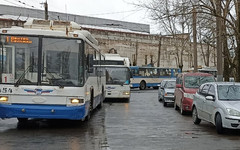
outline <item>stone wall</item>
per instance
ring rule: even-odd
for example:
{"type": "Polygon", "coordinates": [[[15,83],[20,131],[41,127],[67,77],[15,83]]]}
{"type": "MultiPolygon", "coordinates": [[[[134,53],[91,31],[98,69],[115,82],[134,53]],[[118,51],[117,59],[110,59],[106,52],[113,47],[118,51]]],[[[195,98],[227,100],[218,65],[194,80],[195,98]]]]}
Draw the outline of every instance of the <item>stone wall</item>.
{"type": "MultiPolygon", "coordinates": [[[[193,56],[192,49],[193,45],[190,41],[188,37],[182,36],[185,38],[177,37],[173,37],[154,35],[149,34],[131,33],[104,30],[96,29],[84,28],[90,31],[93,35],[99,42],[99,47],[103,53],[109,53],[110,49],[114,49],[122,56],[130,58],[131,64],[142,66],[152,64],[157,67],[157,66],[162,67],[179,67],[177,60],[182,58],[183,62],[183,70],[188,70],[193,67],[193,56]]],[[[198,67],[205,67],[204,59],[204,55],[206,59],[206,55],[207,45],[202,44],[202,45],[198,44],[198,67]]],[[[210,48],[211,53],[209,56],[210,63],[209,66],[216,66],[216,55],[214,49],[210,48]]]]}

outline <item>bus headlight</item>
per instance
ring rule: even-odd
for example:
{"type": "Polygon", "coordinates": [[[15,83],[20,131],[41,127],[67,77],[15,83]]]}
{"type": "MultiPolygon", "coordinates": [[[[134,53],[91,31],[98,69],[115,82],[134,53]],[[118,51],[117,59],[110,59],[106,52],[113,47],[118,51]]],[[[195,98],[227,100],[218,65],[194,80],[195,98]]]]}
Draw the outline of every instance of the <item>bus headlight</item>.
{"type": "Polygon", "coordinates": [[[84,100],[82,99],[77,98],[74,98],[70,99],[71,104],[77,104],[84,103],[84,100]]]}
{"type": "Polygon", "coordinates": [[[130,92],[128,91],[123,91],[123,95],[130,95],[130,92]]]}
{"type": "Polygon", "coordinates": [[[0,102],[7,102],[8,101],[8,97],[6,96],[0,96],[0,102]]]}

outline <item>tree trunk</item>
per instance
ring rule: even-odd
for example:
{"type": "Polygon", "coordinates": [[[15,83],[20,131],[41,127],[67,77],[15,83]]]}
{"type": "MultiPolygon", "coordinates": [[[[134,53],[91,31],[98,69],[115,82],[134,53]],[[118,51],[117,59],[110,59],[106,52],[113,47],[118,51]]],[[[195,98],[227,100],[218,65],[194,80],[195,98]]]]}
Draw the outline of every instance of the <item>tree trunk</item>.
{"type": "Polygon", "coordinates": [[[237,74],[236,79],[237,82],[240,82],[240,34],[239,36],[240,32],[240,0],[238,0],[237,3],[237,9],[238,7],[237,11],[238,9],[237,16],[237,22],[238,34],[236,34],[237,36],[236,35],[237,39],[237,51],[236,49],[237,53],[237,59],[238,57],[237,62],[237,70],[236,68],[237,73],[235,74],[237,74]]]}
{"type": "Polygon", "coordinates": [[[227,43],[227,36],[225,21],[223,24],[223,34],[222,38],[223,36],[222,40],[223,44],[224,60],[224,66],[223,73],[224,81],[229,81],[230,73],[229,65],[229,61],[230,57],[227,43]]]}

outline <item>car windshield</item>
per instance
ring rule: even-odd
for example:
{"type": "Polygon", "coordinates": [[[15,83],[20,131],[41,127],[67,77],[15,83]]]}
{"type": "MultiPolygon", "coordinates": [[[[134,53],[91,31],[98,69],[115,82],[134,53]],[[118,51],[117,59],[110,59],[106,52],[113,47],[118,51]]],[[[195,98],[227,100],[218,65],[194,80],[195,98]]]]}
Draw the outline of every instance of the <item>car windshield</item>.
{"type": "Polygon", "coordinates": [[[218,95],[218,99],[221,100],[236,100],[240,101],[240,85],[218,85],[217,89],[218,95]]]}
{"type": "Polygon", "coordinates": [[[167,81],[164,87],[170,89],[171,89],[175,88],[176,82],[174,81],[167,81]]]}
{"type": "Polygon", "coordinates": [[[185,87],[188,88],[197,88],[204,83],[210,82],[214,82],[215,80],[214,81],[214,76],[186,76],[184,80],[185,80],[185,87]]]}

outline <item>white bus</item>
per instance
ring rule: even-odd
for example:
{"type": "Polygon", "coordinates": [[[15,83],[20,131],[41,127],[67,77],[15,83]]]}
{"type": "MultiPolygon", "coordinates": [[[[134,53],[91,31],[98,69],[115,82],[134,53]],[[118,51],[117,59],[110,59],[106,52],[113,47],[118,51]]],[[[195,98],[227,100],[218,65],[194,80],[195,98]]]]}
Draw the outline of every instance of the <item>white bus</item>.
{"type": "Polygon", "coordinates": [[[44,20],[30,20],[25,23],[24,28],[20,27],[4,28],[0,29],[0,114],[0,118],[17,118],[20,122],[28,120],[29,118],[52,119],[60,119],[81,120],[90,119],[90,114],[97,106],[101,107],[103,102],[104,94],[105,77],[100,74],[99,68],[93,69],[93,58],[100,54],[97,46],[98,42],[91,35],[88,31],[81,30],[81,28],[78,24],[71,22],[44,20]]]}
{"type": "MultiPolygon", "coordinates": [[[[105,98],[108,99],[126,99],[129,103],[130,95],[130,71],[129,67],[128,59],[124,57],[122,57],[118,54],[103,54],[102,60],[101,62],[101,66],[106,74],[106,83],[105,90],[106,88],[105,98]]],[[[96,62],[95,65],[97,65],[96,62]]]]}
{"type": "Polygon", "coordinates": [[[154,89],[158,89],[159,85],[160,84],[162,80],[176,78],[176,75],[182,71],[178,68],[162,68],[158,67],[140,66],[130,66],[131,74],[132,72],[131,84],[131,88],[139,88],[140,90],[144,90],[147,88],[153,87],[154,89]]]}

